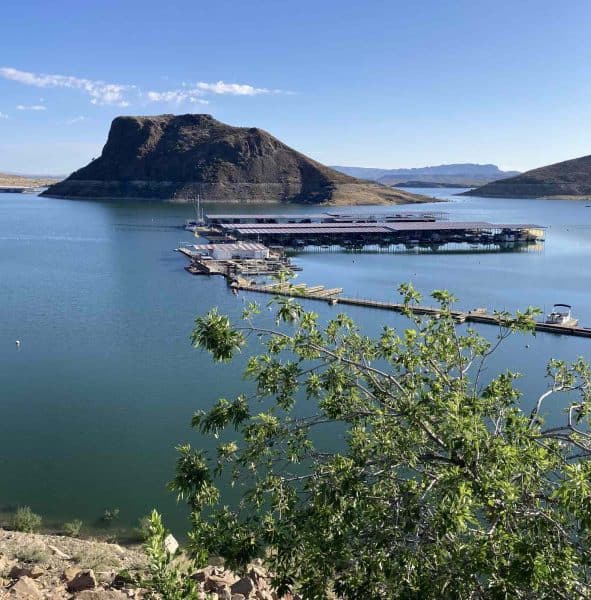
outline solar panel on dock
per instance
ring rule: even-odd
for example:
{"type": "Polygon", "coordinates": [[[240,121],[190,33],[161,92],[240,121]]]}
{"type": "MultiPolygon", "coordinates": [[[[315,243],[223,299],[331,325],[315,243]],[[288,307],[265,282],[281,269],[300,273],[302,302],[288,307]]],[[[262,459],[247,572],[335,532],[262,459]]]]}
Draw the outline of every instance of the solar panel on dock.
{"type": "Polygon", "coordinates": [[[366,223],[364,222],[358,223],[336,222],[334,223],[278,223],[234,224],[220,224],[220,227],[225,230],[232,230],[263,229],[276,230],[280,228],[298,231],[298,230],[307,228],[318,229],[322,229],[330,227],[334,229],[351,227],[368,228],[390,225],[385,223],[366,223]]]}
{"type": "Polygon", "coordinates": [[[231,214],[206,214],[206,222],[222,225],[227,224],[263,224],[318,223],[322,224],[333,223],[375,223],[405,221],[434,221],[446,218],[446,213],[440,212],[427,211],[423,212],[391,212],[369,213],[354,213],[324,212],[303,214],[293,213],[285,213],[247,214],[243,213],[231,214]]]}
{"type": "Polygon", "coordinates": [[[392,233],[392,229],[385,226],[375,225],[368,227],[364,226],[350,225],[343,227],[334,227],[330,225],[324,225],[321,227],[313,227],[309,224],[295,229],[281,225],[277,225],[272,228],[262,225],[251,227],[245,227],[241,225],[235,227],[231,230],[240,235],[250,235],[254,234],[259,235],[288,234],[340,234],[349,233],[353,234],[360,233],[392,233]]]}

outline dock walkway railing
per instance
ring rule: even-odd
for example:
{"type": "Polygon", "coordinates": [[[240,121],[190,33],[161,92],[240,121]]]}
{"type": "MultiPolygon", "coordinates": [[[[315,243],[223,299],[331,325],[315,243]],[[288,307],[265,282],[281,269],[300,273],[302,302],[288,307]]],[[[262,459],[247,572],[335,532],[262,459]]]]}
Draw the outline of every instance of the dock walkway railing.
{"type": "MultiPolygon", "coordinates": [[[[233,289],[283,296],[296,297],[304,299],[325,301],[331,305],[339,304],[357,306],[403,313],[410,309],[415,314],[436,316],[441,314],[441,310],[435,307],[413,305],[363,298],[357,298],[340,296],[343,288],[334,288],[326,290],[323,286],[308,287],[304,284],[295,285],[287,284],[257,284],[249,280],[239,278],[234,280],[230,284],[233,289]]],[[[459,323],[470,322],[501,326],[500,317],[481,308],[468,311],[451,311],[452,318],[459,323]]],[[[591,338],[591,328],[587,328],[575,326],[563,326],[537,322],[535,326],[536,331],[557,334],[591,338]]]]}

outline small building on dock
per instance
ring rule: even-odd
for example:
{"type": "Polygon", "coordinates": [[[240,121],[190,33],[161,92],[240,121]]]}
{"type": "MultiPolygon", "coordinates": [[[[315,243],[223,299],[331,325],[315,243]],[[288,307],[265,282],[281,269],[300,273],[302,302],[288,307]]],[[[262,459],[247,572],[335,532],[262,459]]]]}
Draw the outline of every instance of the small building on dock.
{"type": "Polygon", "coordinates": [[[237,242],[235,243],[198,244],[191,247],[195,255],[203,256],[207,256],[215,260],[250,259],[268,259],[270,255],[269,248],[263,244],[252,242],[237,242]]]}

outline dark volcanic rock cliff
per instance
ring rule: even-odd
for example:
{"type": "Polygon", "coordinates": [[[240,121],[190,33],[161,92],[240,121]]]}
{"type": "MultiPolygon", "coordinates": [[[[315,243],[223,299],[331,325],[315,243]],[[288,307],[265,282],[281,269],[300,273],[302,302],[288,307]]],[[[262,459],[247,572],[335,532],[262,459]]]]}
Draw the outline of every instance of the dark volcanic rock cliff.
{"type": "Polygon", "coordinates": [[[50,187],[44,195],[73,198],[118,199],[155,199],[189,202],[199,194],[205,201],[236,202],[272,202],[287,201],[308,203],[365,204],[419,202],[429,200],[424,197],[354,178],[331,169],[290,148],[266,132],[256,128],[238,128],[219,122],[209,115],[189,114],[180,116],[118,117],[113,121],[107,142],[101,156],[63,181],[50,187]]]}
{"type": "Polygon", "coordinates": [[[466,195],[490,197],[530,198],[541,197],[570,196],[591,196],[591,155],[578,158],[531,170],[517,176],[496,181],[464,193],[466,195]]]}

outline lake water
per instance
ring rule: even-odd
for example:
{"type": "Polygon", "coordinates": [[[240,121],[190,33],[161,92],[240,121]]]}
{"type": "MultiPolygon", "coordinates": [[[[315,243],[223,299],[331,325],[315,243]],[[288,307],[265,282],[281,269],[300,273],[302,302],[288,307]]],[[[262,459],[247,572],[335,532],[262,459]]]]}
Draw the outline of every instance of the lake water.
{"type": "MultiPolygon", "coordinates": [[[[92,526],[107,508],[120,508],[120,527],[131,526],[154,506],[163,511],[172,529],[183,531],[184,513],[164,487],[173,475],[176,444],[187,441],[199,446],[200,440],[188,425],[195,409],[208,407],[219,396],[239,392],[241,363],[215,368],[207,356],[191,348],[188,340],[194,317],[217,305],[222,311],[238,317],[243,302],[230,293],[223,278],[192,277],[184,271],[185,259],[172,250],[194,238],[178,227],[194,215],[191,207],[153,204],[113,204],[48,199],[25,195],[0,194],[0,510],[27,504],[54,524],[79,517],[92,526]]],[[[546,242],[540,251],[513,253],[429,253],[377,254],[305,253],[295,259],[303,268],[298,281],[344,288],[346,295],[393,299],[399,282],[412,281],[423,293],[440,287],[452,290],[460,299],[460,306],[470,308],[478,306],[512,310],[534,304],[548,310],[554,302],[570,302],[583,325],[591,326],[591,209],[582,202],[570,201],[457,198],[455,190],[416,190],[452,201],[427,207],[448,212],[451,219],[534,223],[548,226],[546,242]]],[[[501,362],[527,374],[520,384],[527,404],[544,388],[543,367],[548,357],[591,357],[591,340],[541,334],[534,339],[515,338],[506,349],[501,362]]],[[[404,325],[403,316],[351,307],[346,310],[370,332],[376,332],[383,324],[404,325]]],[[[318,302],[309,305],[326,318],[336,310],[318,302]]],[[[236,206],[214,206],[211,212],[237,211],[236,206]]],[[[494,328],[482,326],[481,333],[494,335],[494,328]]],[[[251,207],[247,210],[270,212],[269,207],[251,207]]],[[[289,208],[295,212],[310,212],[310,208],[289,208]]]]}

